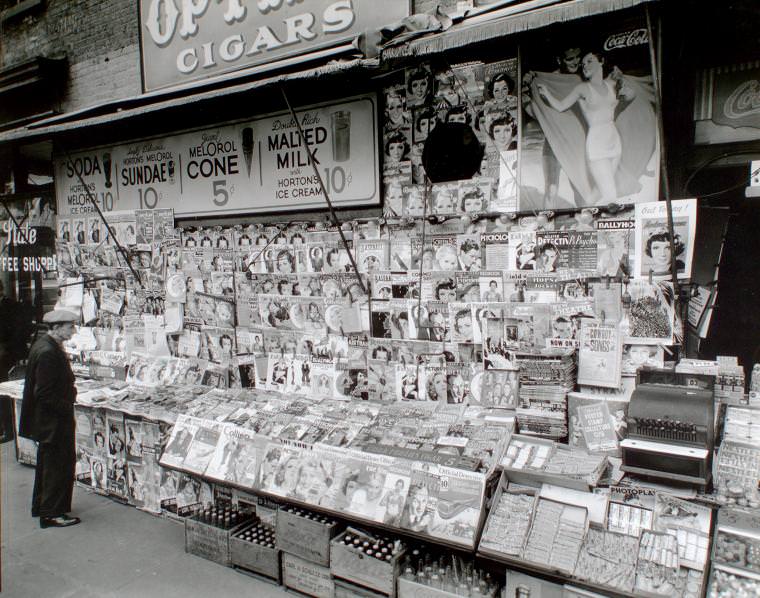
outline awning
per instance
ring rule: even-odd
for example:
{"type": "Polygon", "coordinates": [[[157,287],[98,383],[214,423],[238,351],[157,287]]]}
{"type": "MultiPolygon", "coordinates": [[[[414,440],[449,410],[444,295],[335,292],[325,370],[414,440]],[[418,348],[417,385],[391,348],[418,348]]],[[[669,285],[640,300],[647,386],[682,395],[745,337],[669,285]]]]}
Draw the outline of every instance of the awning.
{"type": "MultiPolygon", "coordinates": [[[[312,78],[329,77],[356,72],[374,70],[379,67],[379,59],[356,59],[344,61],[334,61],[319,67],[275,76],[180,97],[173,97],[156,101],[155,97],[140,96],[121,100],[105,106],[97,107],[97,113],[93,116],[85,116],[81,114],[66,114],[33,122],[23,126],[0,133],[0,144],[16,141],[36,141],[49,138],[57,134],[81,128],[109,124],[147,114],[189,105],[236,94],[240,94],[286,82],[312,78]],[[131,108],[123,108],[123,105],[136,105],[131,108]]],[[[89,108],[83,114],[91,113],[89,108]]]]}
{"type": "MultiPolygon", "coordinates": [[[[294,80],[324,77],[378,69],[383,61],[410,56],[424,56],[553,24],[629,8],[655,0],[529,0],[520,2],[502,2],[496,8],[484,7],[473,12],[461,22],[444,32],[427,35],[384,49],[380,59],[357,59],[331,62],[322,66],[251,81],[220,87],[221,81],[216,81],[217,86],[206,91],[198,90],[197,85],[178,90],[174,89],[148,93],[33,122],[10,130],[0,132],[0,145],[12,142],[32,142],[53,137],[58,134],[82,128],[110,124],[145,115],[236,94],[240,94],[294,80]],[[186,90],[187,95],[176,97],[186,90]]],[[[230,81],[240,76],[239,72],[231,75],[230,81]]]]}
{"type": "Polygon", "coordinates": [[[430,55],[472,44],[490,40],[555,24],[620,10],[626,9],[655,0],[529,0],[467,18],[443,32],[418,38],[400,45],[386,48],[382,53],[382,59],[389,59],[430,55]]]}

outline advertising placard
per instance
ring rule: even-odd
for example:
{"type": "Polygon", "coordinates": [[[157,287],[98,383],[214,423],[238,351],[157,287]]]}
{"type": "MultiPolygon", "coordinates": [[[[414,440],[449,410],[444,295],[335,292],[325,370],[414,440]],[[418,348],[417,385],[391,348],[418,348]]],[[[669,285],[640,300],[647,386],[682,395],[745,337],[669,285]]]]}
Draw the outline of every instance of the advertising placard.
{"type": "Polygon", "coordinates": [[[252,2],[237,0],[140,0],[141,51],[144,85],[146,91],[190,82],[335,46],[350,40],[365,30],[382,27],[409,15],[410,1],[376,2],[369,0],[259,0],[252,2]]]}
{"type": "MultiPolygon", "coordinates": [[[[59,216],[65,218],[93,215],[95,210],[88,198],[88,192],[103,211],[172,208],[176,217],[317,208],[326,207],[325,199],[295,122],[287,111],[249,121],[175,135],[64,155],[55,160],[56,190],[59,216]]],[[[377,101],[373,93],[333,103],[302,108],[295,112],[328,194],[335,206],[378,205],[380,197],[378,178],[379,162],[377,147],[377,101]]]]}

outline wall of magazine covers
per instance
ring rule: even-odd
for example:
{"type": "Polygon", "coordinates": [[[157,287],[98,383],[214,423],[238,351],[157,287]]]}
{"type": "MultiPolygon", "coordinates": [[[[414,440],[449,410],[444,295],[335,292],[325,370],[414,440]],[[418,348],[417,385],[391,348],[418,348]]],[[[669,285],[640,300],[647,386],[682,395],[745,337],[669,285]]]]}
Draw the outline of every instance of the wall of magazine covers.
{"type": "MultiPolygon", "coordinates": [[[[659,157],[646,42],[636,27],[598,33],[604,56],[576,48],[522,48],[522,65],[515,58],[441,68],[421,63],[400,72],[383,92],[383,217],[342,222],[347,247],[336,228],[313,222],[241,223],[231,226],[176,228],[172,209],[107,210],[106,217],[128,255],[121,255],[97,217],[81,210],[62,211],[58,220],[59,272],[64,279],[104,279],[63,288],[60,304],[83,311],[83,323],[69,347],[81,367],[102,377],[125,378],[130,385],[156,394],[187,385],[223,391],[251,388],[273,404],[265,419],[285,408],[274,397],[304,402],[308,421],[276,420],[278,430],[264,429],[257,409],[241,424],[217,425],[201,407],[171,418],[173,443],[201,435],[217,443],[164,453],[164,466],[223,482],[211,462],[194,458],[215,453],[227,436],[247,437],[253,469],[240,485],[291,498],[291,491],[264,474],[265,465],[284,472],[293,459],[306,468],[321,462],[366,486],[369,472],[382,468],[393,473],[385,482],[441,490],[440,478],[462,480],[457,491],[468,496],[467,525],[439,533],[467,546],[476,535],[486,479],[502,449],[483,416],[515,419],[518,432],[616,452],[635,372],[643,364],[662,365],[666,348],[682,340],[670,274],[671,248],[664,205],[657,201],[659,157]],[[439,125],[460,122],[470,124],[483,148],[483,160],[473,178],[426,184],[423,160],[426,139],[439,125]],[[312,427],[334,400],[348,406],[339,416],[350,426],[338,444],[306,449],[323,441],[329,433],[312,427]],[[478,461],[473,467],[415,460],[413,454],[430,444],[440,453],[478,461]],[[361,435],[380,412],[363,413],[378,406],[399,416],[385,417],[389,434],[361,435]],[[452,412],[472,426],[460,434],[440,432],[452,412]],[[418,422],[429,412],[431,436],[421,439],[418,422]]],[[[696,223],[696,200],[674,201],[676,268],[679,279],[690,278],[696,223]]],[[[102,152],[86,183],[102,202],[108,189],[104,155],[112,164],[119,152],[102,152]]],[[[190,185],[177,198],[210,201],[214,192],[195,193],[190,185]]],[[[339,497],[327,497],[326,509],[346,510],[339,497]]],[[[352,111],[351,157],[357,147],[352,111]]],[[[71,177],[66,193],[82,194],[71,177]]],[[[242,192],[238,212],[252,207],[242,192]]],[[[236,157],[238,166],[249,164],[244,152],[236,157]]],[[[249,144],[241,129],[239,151],[249,144]]],[[[150,155],[167,148],[143,147],[150,155]]]]}
{"type": "MultiPolygon", "coordinates": [[[[97,216],[77,213],[57,220],[62,275],[117,273],[127,282],[104,282],[95,288],[66,287],[65,301],[85,306],[84,351],[127,350],[132,381],[156,383],[158,371],[138,362],[144,354],[172,359],[204,359],[203,367],[184,368],[182,374],[216,386],[256,386],[303,395],[371,400],[443,400],[515,408],[519,397],[514,350],[578,349],[584,322],[591,340],[610,331],[591,330],[621,321],[623,290],[635,305],[607,356],[615,363],[635,345],[649,346],[647,361],[662,361],[662,347],[679,341],[680,325],[675,319],[669,269],[670,247],[663,204],[643,201],[656,198],[658,151],[648,77],[648,56],[642,30],[627,23],[625,29],[598,33],[604,56],[569,46],[552,52],[524,49],[520,69],[516,57],[490,63],[467,63],[439,69],[421,63],[400,72],[384,92],[383,144],[384,218],[343,223],[350,246],[344,247],[337,230],[303,223],[175,230],[171,208],[106,213],[141,280],[134,279],[97,216]],[[439,123],[471,123],[485,150],[481,168],[472,179],[436,183],[426,190],[421,148],[439,123]],[[599,282],[601,277],[634,278],[624,286],[599,282]],[[575,171],[562,156],[584,156],[575,171]],[[595,206],[601,202],[630,207],[608,211],[595,206]],[[624,154],[633,151],[637,157],[638,171],[624,154]],[[570,206],[576,209],[570,215],[553,211],[570,206]],[[351,272],[350,251],[360,272],[351,272]]],[[[679,278],[689,278],[696,216],[695,201],[676,202],[676,262],[679,278]]],[[[90,190],[107,189],[118,150],[90,160],[90,190]]],[[[169,147],[150,144],[125,149],[125,156],[155,158],[169,147]]],[[[600,386],[619,387],[621,367],[615,367],[606,381],[590,375],[600,386]]],[[[568,434],[564,425],[550,435],[560,438],[568,434]]],[[[168,162],[158,168],[171,178],[168,162]]],[[[74,165],[61,161],[59,171],[74,165]]]]}

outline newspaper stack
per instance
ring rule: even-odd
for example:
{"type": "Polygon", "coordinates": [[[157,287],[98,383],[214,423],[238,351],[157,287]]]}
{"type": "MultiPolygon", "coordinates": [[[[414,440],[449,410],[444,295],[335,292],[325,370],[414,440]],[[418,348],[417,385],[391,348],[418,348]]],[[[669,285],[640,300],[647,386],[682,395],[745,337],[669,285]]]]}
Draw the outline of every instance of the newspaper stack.
{"type": "Polygon", "coordinates": [[[517,424],[520,434],[536,436],[558,440],[566,438],[568,433],[567,420],[567,394],[573,390],[575,382],[576,366],[572,350],[548,354],[528,353],[518,353],[515,360],[519,371],[520,390],[519,395],[519,403],[516,413],[517,424]]]}

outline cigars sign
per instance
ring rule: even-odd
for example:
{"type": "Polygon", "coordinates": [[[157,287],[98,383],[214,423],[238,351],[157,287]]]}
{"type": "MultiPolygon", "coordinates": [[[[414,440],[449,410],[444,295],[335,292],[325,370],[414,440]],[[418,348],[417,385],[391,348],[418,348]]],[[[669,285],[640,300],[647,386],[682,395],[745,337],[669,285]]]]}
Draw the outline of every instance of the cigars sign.
{"type": "Polygon", "coordinates": [[[409,15],[409,2],[405,0],[382,2],[375,0],[140,0],[141,44],[145,91],[183,83],[334,46],[352,39],[366,29],[377,28],[409,15]]]}
{"type": "MultiPolygon", "coordinates": [[[[309,162],[307,151],[291,113],[278,113],[254,120],[171,136],[58,156],[54,161],[58,214],[63,217],[86,215],[94,211],[92,200],[97,202],[102,211],[171,208],[178,217],[326,208],[321,185],[309,162]]],[[[330,104],[323,104],[297,109],[296,114],[324,185],[333,203],[338,206],[376,205],[380,204],[376,95],[367,94],[330,104]]]]}

